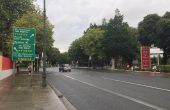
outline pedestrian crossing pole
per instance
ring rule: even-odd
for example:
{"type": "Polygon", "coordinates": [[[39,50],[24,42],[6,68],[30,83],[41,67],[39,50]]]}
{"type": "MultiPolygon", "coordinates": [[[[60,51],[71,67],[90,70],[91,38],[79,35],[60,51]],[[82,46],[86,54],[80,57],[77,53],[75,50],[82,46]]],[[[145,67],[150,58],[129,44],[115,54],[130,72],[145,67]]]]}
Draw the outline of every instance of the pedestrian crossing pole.
{"type": "Polygon", "coordinates": [[[47,41],[46,43],[47,38],[46,33],[46,0],[44,0],[44,4],[43,17],[44,21],[43,19],[43,23],[44,27],[43,25],[44,30],[42,31],[44,31],[43,42],[44,46],[43,44],[43,68],[42,81],[42,87],[46,87],[47,86],[46,79],[46,49],[47,43],[46,45],[47,41]]]}

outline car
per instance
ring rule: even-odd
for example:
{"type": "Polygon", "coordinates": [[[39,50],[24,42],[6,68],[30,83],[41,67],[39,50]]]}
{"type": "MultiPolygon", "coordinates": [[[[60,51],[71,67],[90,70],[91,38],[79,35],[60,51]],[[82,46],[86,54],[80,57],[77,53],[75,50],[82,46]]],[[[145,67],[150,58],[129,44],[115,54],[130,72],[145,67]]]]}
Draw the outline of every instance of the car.
{"type": "Polygon", "coordinates": [[[59,68],[59,72],[71,72],[71,68],[69,64],[62,64],[59,68]]]}
{"type": "Polygon", "coordinates": [[[139,66],[135,65],[133,68],[133,70],[137,71],[140,70],[139,66]]]}
{"type": "Polygon", "coordinates": [[[152,68],[152,72],[160,72],[160,70],[159,66],[153,65],[152,68]]]}
{"type": "Polygon", "coordinates": [[[59,72],[63,72],[64,68],[63,64],[62,66],[61,64],[59,67],[59,72]]]}

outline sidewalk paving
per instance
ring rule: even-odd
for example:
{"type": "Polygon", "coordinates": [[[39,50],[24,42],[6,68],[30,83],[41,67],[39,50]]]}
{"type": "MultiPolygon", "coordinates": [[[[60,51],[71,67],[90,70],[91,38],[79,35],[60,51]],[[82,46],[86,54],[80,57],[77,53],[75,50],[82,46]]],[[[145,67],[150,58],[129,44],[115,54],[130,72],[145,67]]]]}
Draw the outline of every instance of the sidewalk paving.
{"type": "Polygon", "coordinates": [[[20,72],[20,73],[9,77],[5,79],[0,81],[0,110],[67,110],[66,108],[52,89],[48,84],[46,88],[42,88],[41,85],[42,81],[42,77],[41,74],[33,74],[32,77],[27,74],[27,72],[20,72]]]}

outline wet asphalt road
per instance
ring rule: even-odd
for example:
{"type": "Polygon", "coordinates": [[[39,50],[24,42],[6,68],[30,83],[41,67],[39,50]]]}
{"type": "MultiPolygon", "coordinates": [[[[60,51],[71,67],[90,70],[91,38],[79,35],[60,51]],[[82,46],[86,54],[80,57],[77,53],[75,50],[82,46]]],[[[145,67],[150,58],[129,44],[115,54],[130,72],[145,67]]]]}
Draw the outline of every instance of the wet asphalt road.
{"type": "Polygon", "coordinates": [[[142,75],[137,75],[117,72],[115,73],[101,72],[79,69],[81,70],[75,69],[73,69],[72,72],[58,72],[58,68],[50,68],[52,69],[48,69],[48,82],[50,83],[60,91],[78,110],[170,110],[170,79],[166,78],[150,76],[142,75]]]}

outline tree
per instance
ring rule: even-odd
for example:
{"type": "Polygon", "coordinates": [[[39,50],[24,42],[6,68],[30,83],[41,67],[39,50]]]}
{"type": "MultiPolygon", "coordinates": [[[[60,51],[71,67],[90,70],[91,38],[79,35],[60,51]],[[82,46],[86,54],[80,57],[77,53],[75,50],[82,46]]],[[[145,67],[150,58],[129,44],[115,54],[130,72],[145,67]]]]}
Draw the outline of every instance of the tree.
{"type": "Polygon", "coordinates": [[[9,46],[11,45],[11,43],[10,45],[12,37],[11,35],[12,31],[12,27],[15,22],[18,18],[22,17],[23,14],[30,10],[34,10],[35,6],[33,4],[33,0],[1,0],[0,7],[0,37],[1,43],[0,41],[1,46],[0,50],[2,50],[2,44],[4,49],[5,50],[3,54],[9,56],[10,50],[9,46]]]}
{"type": "Polygon", "coordinates": [[[123,22],[123,15],[121,15],[119,10],[117,9],[115,10],[116,14],[114,18],[109,20],[109,22],[107,22],[105,18],[104,20],[103,18],[102,25],[90,24],[89,28],[86,29],[86,31],[84,31],[84,35],[79,39],[74,41],[71,45],[69,50],[70,56],[75,56],[71,58],[74,59],[78,59],[79,53],[79,52],[84,54],[88,56],[87,58],[92,58],[92,62],[94,65],[101,66],[108,64],[110,65],[110,62],[111,58],[122,59],[123,59],[123,62],[131,64],[133,59],[134,59],[138,56],[139,52],[139,50],[137,40],[137,36],[138,32],[137,29],[129,27],[129,25],[125,22],[123,22]]]}
{"type": "Polygon", "coordinates": [[[102,44],[104,48],[104,51],[107,57],[111,59],[111,58],[118,59],[124,59],[126,63],[131,63],[134,58],[136,57],[137,47],[136,33],[137,33],[135,29],[130,28],[128,24],[125,22],[123,22],[123,15],[121,15],[118,9],[114,12],[116,13],[114,18],[113,19],[111,18],[107,24],[105,23],[106,25],[104,37],[102,41],[102,44]]]}
{"type": "Polygon", "coordinates": [[[105,31],[106,31],[108,23],[107,22],[105,18],[102,20],[102,25],[101,26],[97,26],[100,28],[105,31]]]}
{"type": "Polygon", "coordinates": [[[99,64],[99,62],[101,66],[100,60],[101,61],[105,56],[105,55],[103,51],[102,46],[101,40],[103,39],[104,35],[104,31],[99,28],[95,27],[97,28],[91,28],[83,35],[82,39],[82,43],[81,43],[84,50],[87,56],[88,55],[90,57],[92,57],[92,63],[95,64],[99,64]]]}
{"type": "Polygon", "coordinates": [[[125,32],[124,28],[126,24],[127,23],[122,23],[123,21],[123,15],[120,15],[120,13],[116,12],[116,14],[113,20],[112,18],[110,19],[105,32],[105,36],[103,40],[103,43],[104,49],[108,57],[110,58],[119,56],[120,49],[120,45],[119,45],[122,41],[123,39],[120,38],[123,37],[123,32],[125,32]]]}
{"type": "Polygon", "coordinates": [[[145,16],[143,20],[143,21],[140,22],[138,26],[138,29],[139,35],[138,39],[143,46],[151,46],[152,44],[156,44],[157,40],[156,27],[157,22],[159,21],[161,17],[156,14],[150,14],[146,16],[145,16]]]}
{"type": "Polygon", "coordinates": [[[61,53],[60,56],[59,64],[70,64],[70,59],[68,53],[69,52],[63,52],[65,53],[61,53]]]}
{"type": "Polygon", "coordinates": [[[163,18],[160,19],[157,24],[157,34],[159,43],[158,41],[157,45],[158,47],[162,49],[163,49],[164,53],[163,56],[164,54],[164,59],[163,61],[165,65],[168,58],[170,58],[170,18],[169,14],[170,15],[168,11],[163,17],[163,18]]]}
{"type": "Polygon", "coordinates": [[[49,62],[51,65],[55,65],[59,64],[60,59],[59,61],[60,57],[60,52],[58,48],[52,47],[49,54],[48,52],[47,55],[48,57],[47,58],[49,62]]]}
{"type": "Polygon", "coordinates": [[[170,12],[166,12],[163,16],[163,18],[168,19],[170,19],[170,12]]]}
{"type": "Polygon", "coordinates": [[[11,28],[12,24],[16,22],[14,21],[19,18],[29,10],[30,10],[34,9],[33,0],[1,0],[0,9],[0,23],[1,27],[0,28],[0,33],[6,32],[7,33],[8,33],[10,28],[11,28]]]}
{"type": "Polygon", "coordinates": [[[164,62],[165,64],[168,58],[169,58],[170,52],[170,46],[169,41],[170,43],[170,39],[169,35],[170,37],[169,31],[170,33],[170,26],[169,28],[170,22],[170,12],[167,12],[161,17],[156,14],[152,14],[148,15],[145,17],[144,16],[144,20],[140,22],[138,27],[139,35],[139,40],[142,45],[147,46],[151,46],[153,44],[158,47],[162,49],[163,49],[164,53],[164,62]]]}
{"type": "Polygon", "coordinates": [[[79,64],[79,65],[86,66],[87,66],[88,57],[90,56],[86,55],[82,46],[81,43],[82,38],[78,38],[80,39],[77,39],[71,43],[71,44],[68,51],[69,56],[71,61],[73,61],[73,63],[76,63],[78,60],[79,64]]]}
{"type": "Polygon", "coordinates": [[[138,43],[137,40],[138,32],[136,28],[128,27],[128,35],[127,33],[128,38],[126,46],[125,52],[123,52],[123,55],[122,55],[124,59],[128,64],[132,64],[132,62],[134,59],[138,59],[139,57],[140,52],[139,49],[140,51],[139,47],[140,48],[138,43]]]}

